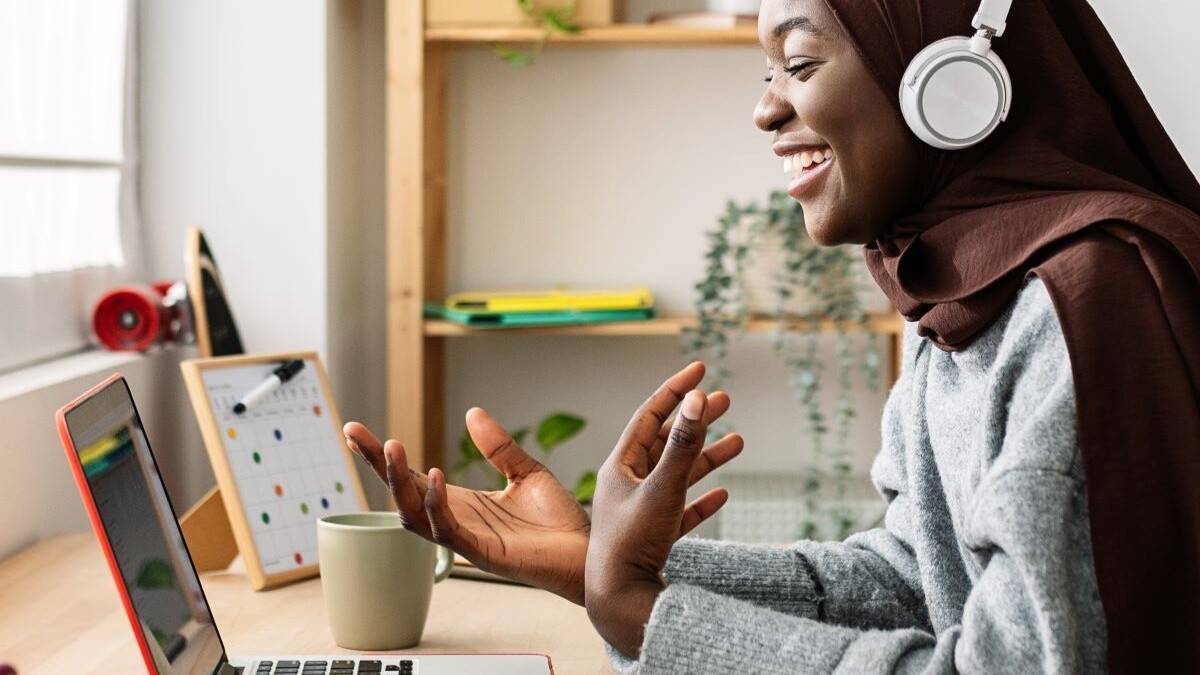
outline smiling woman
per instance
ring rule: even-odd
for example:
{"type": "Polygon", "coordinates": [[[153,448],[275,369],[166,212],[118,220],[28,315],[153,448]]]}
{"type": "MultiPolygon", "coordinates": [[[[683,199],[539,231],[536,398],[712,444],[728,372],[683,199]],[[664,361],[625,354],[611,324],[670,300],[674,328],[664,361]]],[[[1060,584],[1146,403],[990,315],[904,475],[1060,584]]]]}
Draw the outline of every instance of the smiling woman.
{"type": "Polygon", "coordinates": [[[888,505],[884,526],[835,542],[802,541],[783,549],[680,538],[726,503],[720,487],[687,502],[688,487],[742,452],[736,434],[702,447],[708,426],[729,411],[729,395],[697,391],[705,370],[696,363],[673,375],[637,410],[599,475],[591,520],[577,510],[560,484],[488,416],[473,412],[467,423],[483,454],[510,479],[505,490],[483,494],[445,485],[441,471],[411,472],[399,442],[381,443],[358,424],[346,427],[355,447],[391,487],[408,527],[489,568],[582,602],[620,671],[632,673],[873,673],[1200,672],[1200,463],[1200,187],[1151,109],[1111,38],[1085,0],[1036,0],[1020,3],[1010,18],[1008,0],[983,0],[978,10],[959,0],[763,0],[758,29],[770,73],[754,121],[772,135],[812,238],[821,244],[860,243],[874,279],[907,319],[901,375],[889,397],[872,478],[888,505]],[[904,75],[932,44],[954,90],[929,99],[944,106],[922,120],[920,91],[901,113],[901,87],[936,75],[904,75]],[[990,50],[993,37],[1006,68],[990,50]]]}

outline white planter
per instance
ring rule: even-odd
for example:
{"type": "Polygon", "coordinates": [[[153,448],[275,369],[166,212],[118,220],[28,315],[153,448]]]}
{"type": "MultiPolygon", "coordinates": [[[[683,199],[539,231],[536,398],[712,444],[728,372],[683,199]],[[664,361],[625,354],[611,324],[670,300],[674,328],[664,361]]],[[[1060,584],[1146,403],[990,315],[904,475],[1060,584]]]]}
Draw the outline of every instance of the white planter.
{"type": "Polygon", "coordinates": [[[707,7],[709,11],[730,14],[757,15],[759,11],[760,0],[707,0],[707,7]]]}
{"type": "MultiPolygon", "coordinates": [[[[753,315],[773,315],[777,304],[775,288],[779,274],[784,270],[787,258],[780,235],[774,231],[758,234],[752,243],[741,281],[748,311],[753,315]]],[[[867,312],[885,312],[890,310],[891,305],[871,276],[863,259],[857,256],[852,264],[859,298],[867,312]]],[[[788,312],[800,315],[815,313],[818,308],[813,300],[803,289],[793,288],[794,296],[789,300],[788,312]]]]}

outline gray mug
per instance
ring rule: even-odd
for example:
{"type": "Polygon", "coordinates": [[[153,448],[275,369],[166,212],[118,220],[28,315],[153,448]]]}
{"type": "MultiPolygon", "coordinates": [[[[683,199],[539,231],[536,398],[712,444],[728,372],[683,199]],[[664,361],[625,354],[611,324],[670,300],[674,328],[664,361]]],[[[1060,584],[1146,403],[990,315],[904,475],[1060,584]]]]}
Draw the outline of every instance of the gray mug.
{"type": "Polygon", "coordinates": [[[318,522],[318,553],[324,601],[335,642],[345,649],[384,651],[412,647],[420,642],[427,616],[433,584],[447,578],[453,566],[453,553],[404,529],[396,512],[363,512],[322,517],[318,522]]]}

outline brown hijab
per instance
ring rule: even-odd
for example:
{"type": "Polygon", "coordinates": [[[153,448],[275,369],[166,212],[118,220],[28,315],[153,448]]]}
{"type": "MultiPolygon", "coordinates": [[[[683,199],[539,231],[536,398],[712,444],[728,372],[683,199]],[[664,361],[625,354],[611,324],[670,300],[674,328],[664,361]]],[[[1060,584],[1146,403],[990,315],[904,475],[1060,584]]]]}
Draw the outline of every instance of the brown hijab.
{"type": "MultiPolygon", "coordinates": [[[[1014,3],[1005,34],[994,42],[1011,75],[1014,89],[1010,116],[985,143],[963,152],[922,149],[919,188],[911,209],[864,251],[875,279],[901,312],[942,350],[963,349],[1012,302],[1024,279],[1037,275],[1049,290],[1065,337],[1075,382],[1078,431],[1086,477],[1095,567],[1107,621],[1109,666],[1112,672],[1200,672],[1200,216],[1200,186],[1156,117],[1106,29],[1085,0],[1032,0],[1014,3]]],[[[969,34],[977,0],[825,0],[880,84],[893,100],[906,65],[922,47],[944,36],[969,34]]]]}

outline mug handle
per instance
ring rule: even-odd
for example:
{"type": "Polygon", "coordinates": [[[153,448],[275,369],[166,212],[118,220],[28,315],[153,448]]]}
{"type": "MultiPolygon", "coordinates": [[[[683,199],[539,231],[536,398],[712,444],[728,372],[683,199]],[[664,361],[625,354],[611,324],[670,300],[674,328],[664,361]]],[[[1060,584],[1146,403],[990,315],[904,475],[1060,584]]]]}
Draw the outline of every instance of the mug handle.
{"type": "Polygon", "coordinates": [[[441,546],[437,546],[437,563],[435,567],[434,583],[440,582],[449,577],[454,565],[454,553],[449,549],[441,546]]]}

